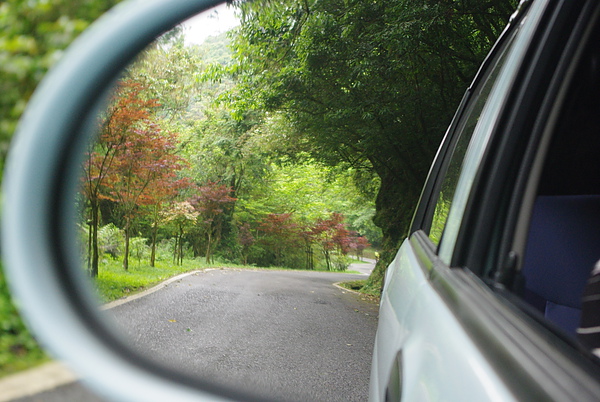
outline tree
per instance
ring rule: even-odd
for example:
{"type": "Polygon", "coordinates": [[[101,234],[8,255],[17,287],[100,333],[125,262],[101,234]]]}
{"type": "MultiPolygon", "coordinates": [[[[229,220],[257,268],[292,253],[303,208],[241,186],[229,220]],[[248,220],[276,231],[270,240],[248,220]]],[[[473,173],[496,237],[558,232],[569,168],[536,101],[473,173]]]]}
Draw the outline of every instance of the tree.
{"type": "Polygon", "coordinates": [[[173,257],[175,264],[181,265],[183,260],[183,240],[187,230],[195,224],[200,214],[192,205],[189,201],[171,203],[171,206],[164,211],[160,213],[165,223],[172,223],[175,227],[176,235],[173,250],[173,257]]]}
{"type": "Polygon", "coordinates": [[[145,191],[148,207],[150,211],[151,229],[152,227],[151,239],[150,266],[154,268],[156,257],[156,250],[159,225],[161,221],[161,213],[165,205],[173,200],[179,195],[181,190],[193,187],[188,177],[178,178],[176,174],[183,164],[183,160],[179,160],[178,156],[173,155],[173,163],[170,169],[163,169],[160,176],[155,180],[149,182],[145,191]]]}
{"type": "Polygon", "coordinates": [[[438,144],[465,89],[516,6],[514,0],[501,0],[480,2],[439,0],[410,2],[398,0],[381,1],[343,0],[320,1],[290,0],[280,2],[265,1],[237,2],[241,10],[241,26],[233,38],[240,84],[237,93],[243,106],[250,104],[257,109],[280,115],[289,122],[286,134],[295,148],[299,146],[324,164],[353,166],[357,172],[371,170],[380,178],[374,221],[383,231],[386,256],[373,274],[378,278],[405,235],[424,180],[438,144]]]}
{"type": "Polygon", "coordinates": [[[206,262],[210,263],[212,258],[213,246],[220,242],[223,223],[223,214],[227,205],[236,201],[236,198],[230,196],[232,189],[226,185],[210,182],[202,186],[198,187],[198,195],[192,198],[192,204],[200,214],[200,222],[206,241],[206,248],[205,252],[206,262]]]}
{"type": "Polygon", "coordinates": [[[244,265],[248,265],[248,256],[250,247],[256,242],[256,240],[251,232],[250,226],[247,222],[238,227],[238,237],[241,248],[242,260],[244,265]]]}
{"type": "Polygon", "coordinates": [[[332,213],[328,219],[321,219],[316,222],[311,231],[313,236],[320,244],[325,260],[327,270],[344,270],[348,267],[343,259],[350,249],[353,239],[350,232],[344,223],[344,216],[338,213],[332,213]]]}
{"type": "Polygon", "coordinates": [[[283,266],[285,260],[286,254],[296,249],[300,239],[300,229],[298,224],[294,221],[292,213],[270,213],[260,221],[259,230],[262,234],[260,241],[269,253],[273,255],[266,260],[277,266],[283,266]]]}
{"type": "Polygon", "coordinates": [[[107,193],[106,197],[111,199],[119,204],[124,221],[125,247],[123,263],[124,270],[128,270],[129,250],[129,242],[132,223],[135,217],[136,208],[142,205],[155,205],[166,197],[171,197],[176,194],[177,188],[181,183],[176,180],[174,173],[182,168],[179,157],[175,153],[177,137],[174,133],[164,133],[152,121],[146,121],[144,126],[127,131],[126,139],[113,161],[111,172],[106,181],[107,193]]]}
{"type": "Polygon", "coordinates": [[[355,250],[356,256],[358,260],[362,259],[363,253],[363,252],[366,248],[370,246],[370,245],[367,238],[362,236],[358,236],[353,238],[350,244],[350,248],[354,250],[355,250]]]}
{"type": "Polygon", "coordinates": [[[204,69],[204,62],[196,49],[184,46],[183,30],[177,27],[175,29],[159,38],[148,46],[127,69],[128,78],[143,85],[148,97],[156,99],[160,105],[155,108],[155,117],[165,123],[177,123],[184,120],[191,104],[200,91],[201,84],[198,77],[204,69]]]}
{"type": "Polygon", "coordinates": [[[90,144],[83,167],[82,188],[90,206],[88,268],[92,277],[96,277],[98,273],[98,229],[100,222],[100,200],[104,198],[110,198],[106,190],[106,179],[112,175],[114,180],[113,163],[116,157],[120,155],[127,140],[128,135],[138,126],[149,119],[151,109],[158,104],[155,99],[143,100],[141,94],[143,87],[137,83],[126,80],[118,83],[107,111],[99,119],[99,134],[97,142],[90,144]]]}

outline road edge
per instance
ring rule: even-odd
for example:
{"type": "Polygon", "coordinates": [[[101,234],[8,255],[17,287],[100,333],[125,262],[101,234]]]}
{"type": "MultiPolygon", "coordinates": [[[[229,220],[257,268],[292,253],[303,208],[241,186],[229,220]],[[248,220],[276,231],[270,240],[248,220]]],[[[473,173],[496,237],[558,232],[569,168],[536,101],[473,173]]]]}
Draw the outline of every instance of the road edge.
{"type": "Polygon", "coordinates": [[[0,402],[5,402],[29,396],[32,396],[45,391],[51,390],[63,385],[69,384],[79,379],[64,363],[53,361],[31,369],[22,372],[16,373],[0,379],[0,402]]]}

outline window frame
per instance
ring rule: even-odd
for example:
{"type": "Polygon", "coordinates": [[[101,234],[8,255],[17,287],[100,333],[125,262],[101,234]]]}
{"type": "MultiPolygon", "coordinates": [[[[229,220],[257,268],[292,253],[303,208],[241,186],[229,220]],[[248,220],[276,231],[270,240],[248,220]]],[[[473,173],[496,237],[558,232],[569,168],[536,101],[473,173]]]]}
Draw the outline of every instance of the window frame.
{"type": "Polygon", "coordinates": [[[428,236],[427,219],[432,217],[437,199],[435,191],[441,184],[444,165],[450,157],[451,142],[468,107],[466,96],[437,156],[423,195],[428,202],[417,211],[409,240],[423,270],[429,273],[429,282],[446,304],[518,399],[595,400],[600,393],[600,365],[591,353],[546,320],[511,291],[519,285],[515,275],[519,262],[514,256],[515,243],[530,212],[527,196],[537,186],[532,170],[543,153],[538,146],[547,135],[561,102],[560,95],[568,84],[562,81],[577,62],[577,52],[584,46],[581,42],[590,25],[600,23],[600,4],[586,0],[575,5],[571,2],[553,3],[544,9],[542,21],[546,28],[536,29],[520,67],[515,70],[514,88],[507,92],[505,99],[511,99],[511,103],[502,107],[495,128],[489,131],[490,143],[480,160],[452,254],[450,264],[443,261],[428,236]],[[497,275],[486,277],[485,267],[501,267],[497,275]],[[548,65],[556,66],[540,76],[535,74],[548,65]],[[572,34],[565,37],[563,29],[566,25],[572,34]],[[508,161],[500,155],[511,155],[508,161]]]}
{"type": "MultiPolygon", "coordinates": [[[[457,144],[464,133],[464,128],[472,113],[481,94],[482,90],[505,51],[512,52],[507,47],[511,46],[515,36],[527,13],[529,2],[522,2],[518,9],[512,17],[508,25],[502,33],[479,69],[472,83],[466,91],[437,152],[430,170],[411,224],[410,233],[413,234],[418,231],[422,231],[429,235],[431,230],[437,203],[440,197],[440,191],[446,177],[449,166],[453,160],[454,153],[457,144]]],[[[474,131],[466,134],[470,135],[469,144],[475,135],[477,126],[474,131]]],[[[437,253],[438,245],[431,241],[432,246],[437,253]]],[[[488,95],[488,100],[496,83],[494,82],[492,89],[488,95]]],[[[463,163],[466,158],[463,154],[463,163]]],[[[506,69],[502,66],[501,71],[506,69]]],[[[484,112],[482,108],[480,115],[484,112]]]]}
{"type": "Polygon", "coordinates": [[[574,65],[577,52],[582,47],[583,37],[590,26],[598,22],[600,6],[594,1],[554,3],[546,12],[544,29],[538,29],[519,70],[516,74],[514,86],[506,98],[512,100],[504,109],[498,126],[479,168],[467,207],[468,212],[463,219],[450,266],[468,267],[475,273],[500,286],[515,290],[519,285],[518,274],[527,236],[523,219],[528,222],[533,204],[532,188],[537,186],[534,169],[534,162],[547,130],[554,118],[553,114],[568,71],[574,65]],[[572,34],[564,35],[565,30],[572,34]]]}

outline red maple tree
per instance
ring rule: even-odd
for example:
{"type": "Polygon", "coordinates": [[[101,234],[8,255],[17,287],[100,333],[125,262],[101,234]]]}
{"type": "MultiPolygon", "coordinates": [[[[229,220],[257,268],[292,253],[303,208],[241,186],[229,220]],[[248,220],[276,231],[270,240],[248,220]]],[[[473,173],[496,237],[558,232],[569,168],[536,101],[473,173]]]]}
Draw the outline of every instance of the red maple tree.
{"type": "Polygon", "coordinates": [[[311,231],[313,237],[321,246],[325,259],[327,270],[334,270],[332,269],[342,270],[346,269],[345,263],[341,262],[334,264],[331,257],[335,254],[342,256],[346,255],[350,249],[353,237],[351,232],[347,228],[344,222],[345,218],[342,214],[333,212],[328,219],[321,219],[316,222],[311,231]]]}
{"type": "Polygon", "coordinates": [[[263,218],[259,225],[259,230],[262,234],[261,243],[273,254],[275,266],[282,266],[284,261],[284,255],[287,249],[291,246],[298,243],[300,236],[300,229],[298,225],[295,221],[292,213],[270,213],[263,218]]]}
{"type": "Polygon", "coordinates": [[[150,118],[152,109],[158,106],[158,101],[154,99],[145,99],[141,94],[146,89],[140,84],[127,79],[118,83],[107,109],[99,118],[98,122],[99,128],[99,133],[97,141],[90,144],[83,166],[82,184],[83,192],[88,201],[90,208],[88,247],[88,268],[92,277],[98,276],[98,263],[99,259],[98,242],[98,230],[100,219],[100,200],[105,197],[106,178],[111,175],[114,160],[121,151],[131,131],[150,118]]]}
{"type": "Polygon", "coordinates": [[[177,179],[176,172],[182,169],[182,162],[180,157],[175,153],[177,141],[176,133],[162,132],[157,125],[147,120],[144,125],[130,130],[126,139],[119,152],[115,155],[110,173],[106,179],[107,197],[120,205],[124,221],[125,246],[123,264],[124,269],[128,270],[129,248],[129,242],[132,224],[137,207],[144,205],[154,205],[176,195],[180,187],[185,185],[185,180],[181,181],[177,179]]]}
{"type": "Polygon", "coordinates": [[[210,263],[212,259],[212,253],[214,244],[218,244],[220,240],[223,224],[223,215],[228,204],[234,203],[237,199],[231,196],[232,192],[232,188],[228,186],[214,182],[210,182],[197,188],[198,194],[190,200],[200,214],[200,224],[206,240],[206,249],[205,254],[207,263],[210,263]]]}
{"type": "Polygon", "coordinates": [[[255,237],[252,234],[251,229],[249,223],[244,223],[238,227],[238,240],[242,248],[241,251],[244,266],[248,264],[248,257],[251,247],[256,241],[255,237]]]}

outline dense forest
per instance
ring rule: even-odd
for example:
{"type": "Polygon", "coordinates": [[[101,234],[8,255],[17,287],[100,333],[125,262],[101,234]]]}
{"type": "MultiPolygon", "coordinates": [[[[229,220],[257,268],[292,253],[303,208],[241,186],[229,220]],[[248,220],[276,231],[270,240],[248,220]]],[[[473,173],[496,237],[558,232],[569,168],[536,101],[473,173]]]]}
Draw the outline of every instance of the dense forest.
{"type": "MultiPolygon", "coordinates": [[[[240,17],[240,26],[225,36],[212,39],[202,46],[186,46],[179,28],[159,39],[128,68],[98,120],[98,141],[90,145],[82,171],[82,190],[79,198],[82,253],[93,276],[105,260],[118,257],[125,269],[130,269],[129,258],[153,262],[162,258],[177,264],[184,258],[222,259],[238,263],[306,268],[343,269],[347,253],[358,253],[368,242],[379,247],[383,254],[368,286],[378,288],[383,272],[405,234],[434,153],[462,95],[516,6],[515,0],[389,0],[385,1],[345,0],[230,1],[240,17]]],[[[73,7],[72,0],[40,1],[11,0],[0,4],[0,137],[3,155],[28,98],[41,78],[73,38],[117,0],[86,0],[73,7]]],[[[34,348],[9,301],[2,278],[1,321],[8,349],[20,354],[34,348]]]]}
{"type": "Polygon", "coordinates": [[[371,284],[378,287],[381,272],[403,238],[433,155],[462,93],[514,8],[509,2],[466,3],[452,2],[425,3],[342,1],[323,2],[289,1],[236,2],[242,25],[228,34],[231,59],[213,39],[208,52],[184,46],[181,31],[167,35],[130,67],[102,123],[99,147],[90,153],[87,175],[86,198],[89,208],[88,248],[91,273],[97,275],[99,216],[109,216],[124,232],[124,266],[127,270],[131,230],[135,226],[149,242],[153,264],[158,241],[169,237],[174,261],[181,261],[185,248],[209,261],[214,253],[228,260],[268,266],[315,267],[314,256],[323,256],[325,267],[343,269],[343,261],[332,262],[330,257],[341,257],[353,249],[358,253],[370,241],[382,246],[384,258],[371,284]],[[324,197],[339,200],[341,179],[352,199],[344,207],[323,199],[316,201],[325,207],[317,212],[311,202],[298,203],[325,172],[332,178],[324,197]],[[271,183],[287,169],[307,176],[295,184],[295,197],[285,197],[289,190],[271,183]],[[140,148],[144,140],[155,154],[134,158],[125,144],[140,148]],[[375,233],[370,218],[383,232],[382,240],[362,236],[375,233]],[[151,167],[159,161],[169,173],[164,177],[151,167]],[[359,213],[351,223],[344,215],[359,213]],[[157,155],[159,141],[166,151],[157,155]],[[100,208],[109,201],[114,208],[100,208]]]}
{"type": "MultiPolygon", "coordinates": [[[[204,258],[207,264],[216,259],[241,264],[309,269],[345,270],[349,264],[346,256],[350,253],[359,256],[367,246],[381,242],[380,230],[371,222],[375,209],[372,194],[356,186],[353,166],[329,166],[317,161],[307,152],[291,152],[284,139],[289,131],[287,121],[274,122],[259,110],[251,109],[238,113],[237,78],[228,72],[233,65],[228,36],[213,37],[203,46],[186,46],[184,32],[179,27],[161,38],[138,57],[121,78],[106,109],[101,112],[98,121],[98,140],[90,145],[82,170],[82,196],[79,203],[83,213],[81,227],[89,271],[96,277],[102,261],[121,258],[124,270],[128,270],[130,257],[143,258],[153,267],[157,258],[181,264],[184,258],[204,258]]],[[[372,189],[377,186],[376,177],[370,177],[372,189]]]]}
{"type": "Polygon", "coordinates": [[[351,166],[364,177],[373,174],[381,181],[377,189],[375,223],[383,230],[382,259],[372,277],[372,286],[379,286],[383,271],[392,258],[405,235],[428,170],[438,145],[465,90],[491,46],[505,25],[516,6],[515,1],[386,1],[335,0],[324,2],[296,1],[283,3],[267,1],[241,2],[242,27],[234,40],[246,94],[252,94],[257,107],[283,116],[294,128],[290,137],[316,159],[333,166],[351,166]]]}

